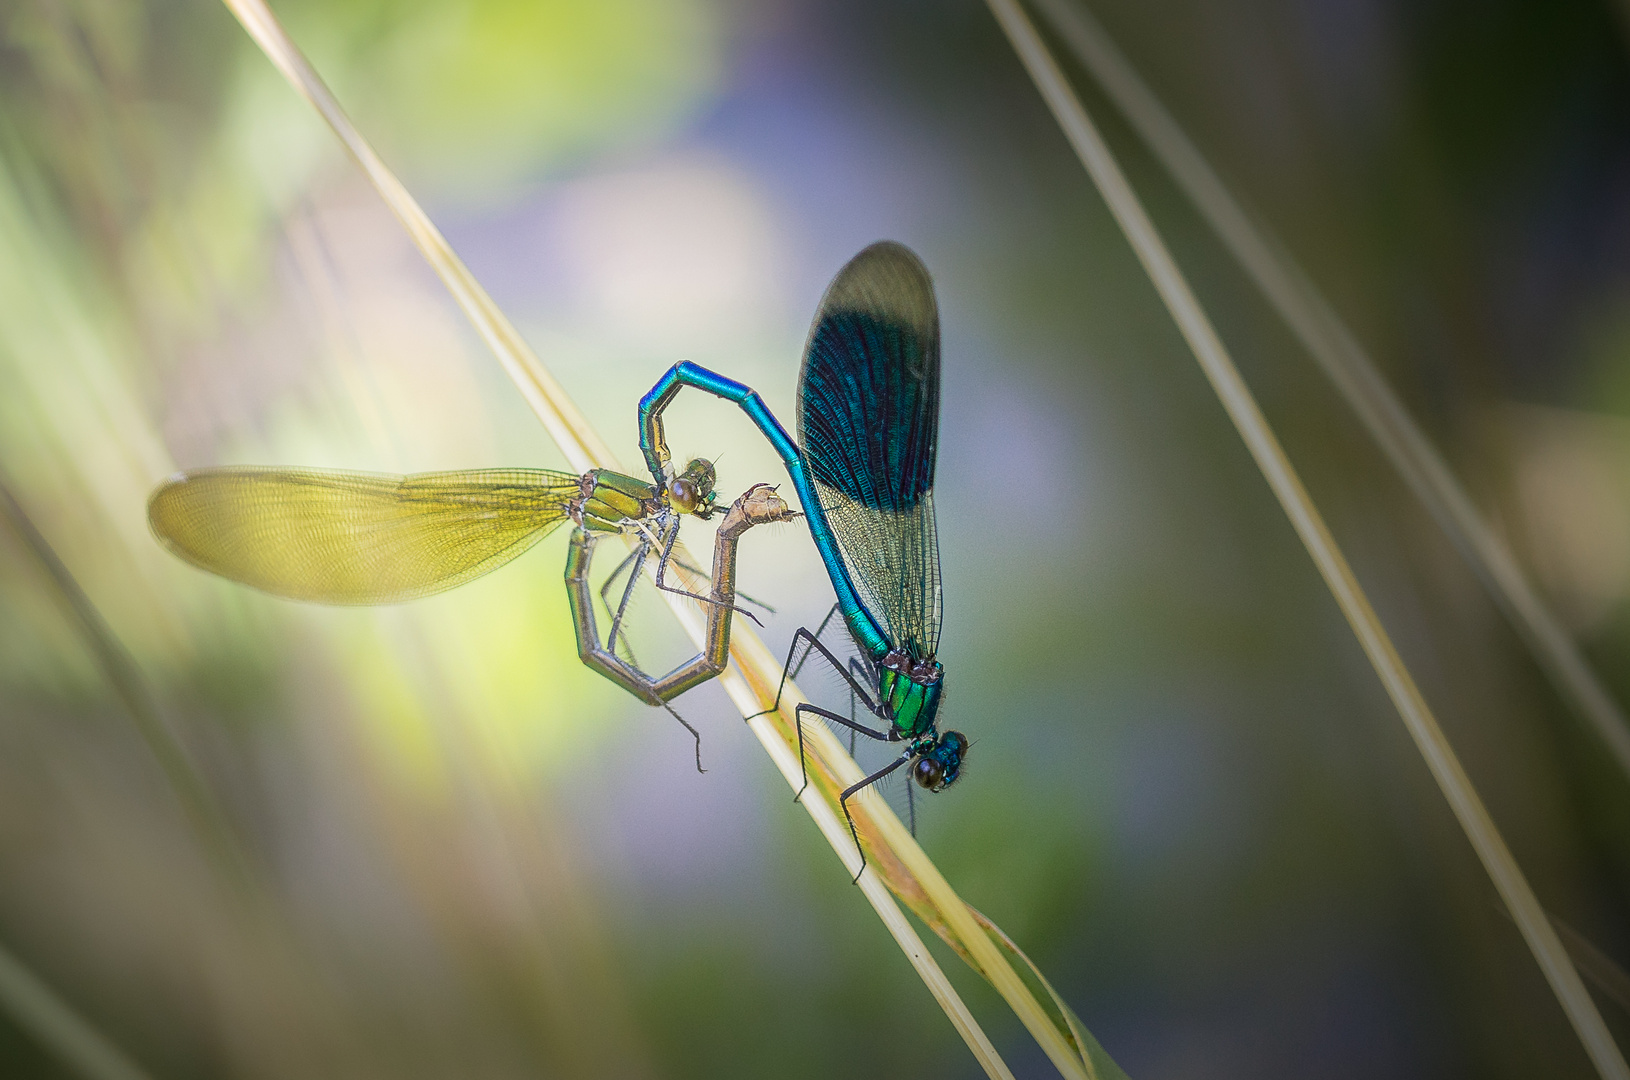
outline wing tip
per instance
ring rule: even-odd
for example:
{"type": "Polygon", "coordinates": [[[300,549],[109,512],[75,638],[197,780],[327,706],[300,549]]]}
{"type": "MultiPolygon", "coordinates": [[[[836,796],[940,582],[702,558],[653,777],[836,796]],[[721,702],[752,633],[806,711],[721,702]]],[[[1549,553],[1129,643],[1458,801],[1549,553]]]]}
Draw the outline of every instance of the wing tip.
{"type": "Polygon", "coordinates": [[[146,510],[149,526],[155,537],[168,548],[169,538],[162,525],[167,504],[172,493],[187,481],[187,473],[178,471],[172,474],[159,483],[151,492],[146,503],[146,510]]]}
{"type": "Polygon", "coordinates": [[[870,244],[849,260],[833,279],[819,308],[823,314],[846,309],[865,312],[911,325],[923,339],[938,339],[938,311],[932,279],[923,261],[906,245],[894,240],[881,240],[870,244]]]}

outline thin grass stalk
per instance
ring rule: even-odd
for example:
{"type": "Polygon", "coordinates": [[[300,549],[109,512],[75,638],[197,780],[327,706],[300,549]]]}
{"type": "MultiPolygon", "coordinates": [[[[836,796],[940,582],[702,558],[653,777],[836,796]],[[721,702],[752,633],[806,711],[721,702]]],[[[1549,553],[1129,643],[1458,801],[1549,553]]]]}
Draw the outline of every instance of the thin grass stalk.
{"type": "MultiPolygon", "coordinates": [[[[878,873],[863,875],[859,887],[989,1076],[1010,1079],[1012,1074],[906,919],[890,890],[900,897],[999,991],[1064,1076],[1077,1080],[1099,1080],[1089,1058],[1080,1052],[1070,1031],[1056,1022],[889,808],[874,792],[858,798],[855,817],[878,873]]],[[[576,470],[615,464],[611,453],[413,199],[366,142],[262,0],[222,0],[288,81],[327,120],[503,365],[576,470]]],[[[864,774],[829,731],[816,725],[805,732],[812,751],[812,793],[800,801],[852,875],[859,862],[836,805],[835,792],[864,774]]],[[[745,717],[759,712],[774,698],[781,665],[751,630],[739,625],[732,632],[732,666],[719,680],[745,717]]],[[[780,713],[753,717],[750,727],[795,791],[800,786],[793,707],[802,698],[789,682],[780,713]]],[[[692,601],[663,593],[692,641],[702,642],[702,616],[692,601]]]]}
{"type": "Polygon", "coordinates": [[[1036,30],[1015,0],[986,0],[1071,145],[1088,171],[1350,624],[1460,824],[1500,894],[1602,1078],[1630,1080],[1630,1072],[1562,944],[1347,563],[1226,350],[1105,143],[1036,30]]]}
{"type": "Polygon", "coordinates": [[[514,327],[468,270],[421,208],[349,120],[335,98],[265,4],[259,0],[224,0],[227,6],[294,89],[318,111],[342,142],[483,338],[576,471],[615,465],[614,456],[514,327]]]}
{"type": "Polygon", "coordinates": [[[1210,165],[1092,16],[1077,0],[1034,0],[1066,45],[1120,110],[1343,396],[1400,476],[1476,572],[1565,701],[1597,734],[1626,775],[1630,777],[1630,721],[1504,544],[1346,324],[1281,244],[1237,202],[1210,165]]]}
{"type": "MultiPolygon", "coordinates": [[[[1547,916],[1582,976],[1594,985],[1599,995],[1604,996],[1615,1003],[1626,1017],[1630,1017],[1630,973],[1588,939],[1553,912],[1547,911],[1547,916]]],[[[1498,902],[1491,900],[1497,910],[1509,920],[1510,911],[1498,902]]]]}
{"type": "Polygon", "coordinates": [[[1581,972],[1595,984],[1601,993],[1616,1003],[1626,1016],[1630,1016],[1630,974],[1591,941],[1560,918],[1552,914],[1551,921],[1581,972]]]}
{"type": "Polygon", "coordinates": [[[70,1071],[84,1080],[153,1080],[149,1075],[86,1021],[25,965],[4,947],[0,947],[0,1000],[18,1027],[32,1036],[70,1071]]]}
{"type": "Polygon", "coordinates": [[[995,942],[1022,962],[1059,1010],[1059,1022],[1069,1032],[1073,1044],[1087,1064],[1088,1070],[1097,1080],[1129,1080],[1126,1073],[1109,1056],[1047,979],[1038,966],[996,924],[970,905],[969,910],[977,922],[995,942]]]}

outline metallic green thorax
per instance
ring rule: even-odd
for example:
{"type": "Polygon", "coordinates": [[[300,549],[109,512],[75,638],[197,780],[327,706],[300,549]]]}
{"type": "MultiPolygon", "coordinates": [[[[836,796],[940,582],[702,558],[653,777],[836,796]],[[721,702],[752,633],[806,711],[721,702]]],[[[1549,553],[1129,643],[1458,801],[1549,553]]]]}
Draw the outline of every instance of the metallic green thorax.
{"type": "Polygon", "coordinates": [[[890,719],[901,738],[911,738],[933,731],[943,691],[943,669],[936,661],[916,662],[898,651],[889,653],[882,662],[879,674],[879,692],[890,719]]]}
{"type": "Polygon", "coordinates": [[[583,498],[573,506],[573,517],[586,529],[605,532],[620,532],[623,521],[643,518],[661,511],[658,489],[649,483],[606,469],[593,469],[583,475],[583,498]]]}
{"type": "MultiPolygon", "coordinates": [[[[627,521],[638,520],[657,514],[666,508],[667,501],[658,488],[648,482],[607,469],[593,469],[583,475],[581,497],[572,504],[571,515],[584,529],[601,532],[619,532],[627,521]]],[[[712,513],[714,472],[709,462],[699,459],[690,463],[679,479],[690,481],[702,496],[701,504],[693,513],[705,519],[712,513]]]]}

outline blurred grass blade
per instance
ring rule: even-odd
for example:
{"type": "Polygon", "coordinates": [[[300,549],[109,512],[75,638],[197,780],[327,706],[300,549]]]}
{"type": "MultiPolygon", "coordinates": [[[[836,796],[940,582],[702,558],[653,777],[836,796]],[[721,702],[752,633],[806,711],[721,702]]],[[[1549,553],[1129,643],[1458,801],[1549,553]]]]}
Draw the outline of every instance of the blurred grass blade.
{"type": "Polygon", "coordinates": [[[1630,1019],[1630,974],[1590,940],[1575,930],[1567,923],[1553,915],[1551,920],[1577,966],[1597,987],[1600,992],[1618,1005],[1626,1017],[1630,1019]]]}
{"type": "Polygon", "coordinates": [[[1627,1065],[1554,930],[1347,563],[1226,350],[1105,143],[1017,0],[986,0],[1065,135],[1098,188],[1353,629],[1438,784],[1523,935],[1601,1077],[1630,1080],[1627,1065]]]}
{"type": "Polygon", "coordinates": [[[1067,1003],[1046,978],[1039,968],[1007,934],[980,912],[970,906],[969,911],[984,930],[1005,950],[1023,963],[1037,983],[1048,996],[1058,1011],[1060,1021],[1068,1031],[1077,1050],[1087,1063],[1089,1071],[1097,1080],[1128,1080],[1127,1075],[1112,1059],[1085,1027],[1067,1003]]]}
{"type": "Polygon", "coordinates": [[[74,1074],[88,1080],[151,1080],[150,1076],[101,1035],[7,950],[0,946],[0,999],[18,1027],[32,1036],[74,1074]]]}
{"type": "MultiPolygon", "coordinates": [[[[1547,912],[1549,919],[1583,977],[1593,983],[1599,993],[1615,1003],[1626,1018],[1630,1018],[1630,974],[1595,944],[1553,913],[1547,912]]],[[[1495,901],[1495,906],[1507,919],[1511,918],[1509,910],[1495,901]]]]}
{"type": "Polygon", "coordinates": [[[247,859],[221,807],[167,727],[135,662],[5,483],[0,478],[0,514],[36,561],[46,582],[66,610],[75,631],[119,699],[177,797],[204,850],[223,877],[241,889],[252,883],[247,859]]]}
{"type": "MultiPolygon", "coordinates": [[[[859,887],[989,1076],[1008,1079],[1012,1075],[904,916],[888,888],[904,889],[922,898],[929,922],[956,943],[958,950],[998,990],[1065,1077],[1093,1080],[1085,1062],[1071,1047],[1071,1035],[1054,1020],[899,821],[874,794],[865,795],[856,811],[864,841],[876,860],[897,868],[891,876],[864,875],[859,887]]],[[[334,129],[489,345],[576,469],[616,465],[609,451],[415,202],[362,137],[261,0],[223,0],[274,64],[334,129]]],[[[801,802],[852,875],[859,861],[837,811],[833,777],[857,780],[863,773],[825,727],[813,731],[820,798],[805,797],[801,802]]],[[[732,635],[733,666],[719,680],[745,717],[758,712],[774,698],[781,672],[779,662],[750,630],[737,626],[732,635]]],[[[794,790],[800,785],[792,707],[801,699],[790,682],[781,713],[756,717],[749,725],[794,790]]],[[[701,642],[702,621],[692,601],[664,594],[692,641],[701,642]]]]}
{"type": "Polygon", "coordinates": [[[1344,397],[1402,478],[1477,572],[1566,702],[1593,728],[1626,775],[1630,777],[1630,720],[1582,655],[1575,642],[1542,599],[1511,552],[1485,520],[1463,486],[1380,373],[1373,360],[1292,257],[1235,200],[1209,164],[1093,18],[1076,0],[1035,0],[1063,41],[1118,107],[1344,397]]]}

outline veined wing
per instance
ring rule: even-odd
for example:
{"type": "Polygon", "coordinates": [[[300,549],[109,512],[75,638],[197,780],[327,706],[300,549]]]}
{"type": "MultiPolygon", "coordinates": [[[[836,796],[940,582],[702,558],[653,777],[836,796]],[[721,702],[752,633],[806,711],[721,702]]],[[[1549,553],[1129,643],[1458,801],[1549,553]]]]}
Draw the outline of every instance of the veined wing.
{"type": "Polygon", "coordinates": [[[277,467],[226,467],[182,472],[159,487],[148,501],[151,528],[168,549],[195,566],[284,598],[334,604],[380,604],[412,599],[452,588],[505,564],[529,548],[566,518],[568,503],[580,493],[580,477],[548,470],[504,469],[432,473],[402,476],[277,467]]]}
{"type": "Polygon", "coordinates": [[[918,257],[900,244],[884,242],[867,247],[841,270],[823,297],[807,345],[799,384],[798,438],[824,512],[856,590],[893,643],[921,660],[934,657],[942,615],[936,527],[932,499],[937,446],[940,365],[938,313],[931,281],[918,257]]]}

